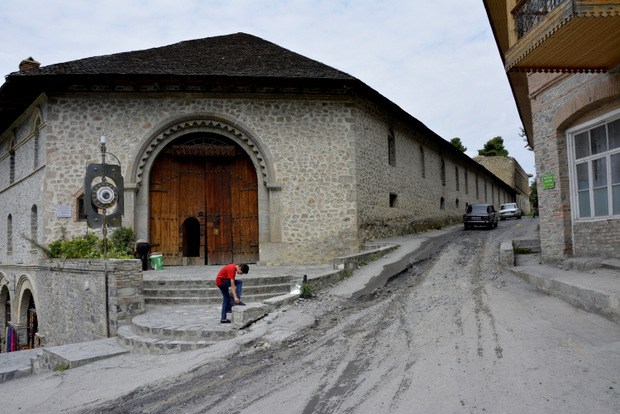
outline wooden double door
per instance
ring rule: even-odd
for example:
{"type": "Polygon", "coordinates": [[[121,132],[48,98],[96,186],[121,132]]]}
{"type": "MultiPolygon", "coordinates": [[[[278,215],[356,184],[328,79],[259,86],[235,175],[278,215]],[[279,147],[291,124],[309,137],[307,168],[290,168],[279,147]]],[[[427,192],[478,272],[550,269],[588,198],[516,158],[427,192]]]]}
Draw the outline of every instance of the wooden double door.
{"type": "Polygon", "coordinates": [[[222,265],[232,263],[254,263],[258,261],[258,200],[256,171],[248,155],[238,147],[185,147],[179,146],[166,149],[155,162],[151,173],[150,188],[150,233],[151,251],[164,253],[164,265],[222,265]]]}

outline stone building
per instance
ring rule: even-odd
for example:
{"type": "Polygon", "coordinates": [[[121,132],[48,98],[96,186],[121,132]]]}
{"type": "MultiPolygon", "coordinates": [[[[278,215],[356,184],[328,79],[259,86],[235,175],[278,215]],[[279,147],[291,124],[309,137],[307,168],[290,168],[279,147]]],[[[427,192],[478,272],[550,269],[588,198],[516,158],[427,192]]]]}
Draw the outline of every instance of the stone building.
{"type": "Polygon", "coordinates": [[[530,145],[535,151],[540,217],[540,233],[543,261],[560,262],[572,256],[611,258],[620,258],[620,46],[620,1],[561,0],[547,1],[483,0],[530,145]]]}
{"type": "Polygon", "coordinates": [[[514,199],[514,190],[386,98],[352,76],[246,33],[183,42],[159,48],[95,57],[41,67],[31,58],[21,71],[9,74],[0,92],[0,297],[21,301],[14,282],[25,274],[37,293],[36,270],[41,256],[22,235],[44,245],[60,237],[63,230],[69,237],[90,231],[85,218],[84,177],[88,165],[100,162],[100,138],[104,134],[110,162],[120,166],[124,180],[124,226],[132,228],[164,255],[165,265],[252,263],[268,265],[300,263],[324,263],[336,257],[356,253],[366,240],[408,233],[425,226],[459,221],[468,203],[487,202],[497,205],[514,199]]]}
{"type": "Polygon", "coordinates": [[[531,209],[529,195],[530,195],[529,178],[531,175],[527,174],[520,165],[513,157],[491,156],[477,156],[472,159],[482,165],[515,190],[516,194],[516,199],[514,200],[518,205],[524,215],[530,215],[531,209]]]}

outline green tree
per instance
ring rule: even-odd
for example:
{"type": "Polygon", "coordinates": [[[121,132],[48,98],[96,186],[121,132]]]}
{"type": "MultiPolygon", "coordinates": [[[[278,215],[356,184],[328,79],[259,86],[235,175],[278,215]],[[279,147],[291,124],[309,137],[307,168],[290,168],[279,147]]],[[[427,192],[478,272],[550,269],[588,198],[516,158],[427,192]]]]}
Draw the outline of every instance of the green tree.
{"type": "Polygon", "coordinates": [[[504,142],[502,136],[498,136],[491,139],[484,145],[484,149],[478,151],[478,155],[485,156],[499,156],[508,157],[508,151],[504,147],[504,142]]]}
{"type": "Polygon", "coordinates": [[[452,138],[450,142],[457,148],[461,151],[463,152],[467,151],[467,149],[462,143],[460,138],[458,137],[452,138]]]}
{"type": "Polygon", "coordinates": [[[532,208],[537,208],[538,206],[538,202],[537,185],[536,178],[535,178],[530,186],[530,195],[529,197],[532,208]]]}
{"type": "Polygon", "coordinates": [[[522,137],[523,141],[525,142],[525,146],[524,147],[528,149],[530,151],[534,151],[534,150],[530,145],[526,135],[525,131],[523,127],[521,127],[520,130],[519,136],[522,137]]]}

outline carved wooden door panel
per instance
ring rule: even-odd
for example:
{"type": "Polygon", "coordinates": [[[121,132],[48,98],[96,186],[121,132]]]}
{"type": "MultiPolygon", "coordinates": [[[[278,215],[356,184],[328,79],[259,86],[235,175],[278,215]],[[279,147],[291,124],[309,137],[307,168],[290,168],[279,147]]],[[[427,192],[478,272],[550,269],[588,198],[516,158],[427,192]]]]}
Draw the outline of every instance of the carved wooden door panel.
{"type": "Polygon", "coordinates": [[[205,233],[206,237],[207,259],[208,264],[228,264],[233,262],[232,248],[231,213],[231,190],[230,186],[231,170],[230,168],[233,158],[225,159],[218,158],[208,159],[205,163],[206,207],[206,224],[205,233]]]}
{"type": "Polygon", "coordinates": [[[234,263],[254,263],[259,260],[258,227],[258,188],[256,171],[249,157],[245,156],[236,156],[231,169],[231,203],[232,223],[233,255],[234,263]]]}
{"type": "Polygon", "coordinates": [[[169,153],[162,154],[155,162],[152,170],[150,188],[150,241],[153,246],[152,251],[164,253],[164,265],[198,264],[221,265],[232,263],[254,263],[259,260],[258,241],[258,196],[256,171],[249,157],[242,151],[237,150],[235,156],[174,156],[169,153]],[[193,245],[190,250],[187,245],[188,241],[183,233],[184,225],[189,219],[192,224],[198,221],[200,228],[200,257],[184,258],[184,250],[198,251],[193,245]]]}
{"type": "Polygon", "coordinates": [[[179,221],[179,167],[172,157],[163,155],[155,161],[152,171],[150,183],[150,234],[151,252],[162,252],[165,264],[175,265],[179,263],[178,255],[179,221]]]}

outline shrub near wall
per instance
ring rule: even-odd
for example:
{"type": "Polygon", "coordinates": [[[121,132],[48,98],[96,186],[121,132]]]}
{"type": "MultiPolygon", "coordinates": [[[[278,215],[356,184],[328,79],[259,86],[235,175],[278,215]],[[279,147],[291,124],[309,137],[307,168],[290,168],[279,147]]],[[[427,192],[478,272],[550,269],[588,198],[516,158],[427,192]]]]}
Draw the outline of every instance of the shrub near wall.
{"type": "Polygon", "coordinates": [[[144,302],[141,265],[139,260],[107,260],[105,265],[102,259],[76,259],[72,260],[46,259],[39,262],[39,268],[36,274],[36,282],[38,297],[36,302],[39,325],[39,332],[45,339],[45,344],[49,346],[81,342],[105,338],[108,336],[108,322],[106,318],[106,268],[108,283],[109,336],[115,336],[119,326],[130,323],[132,317],[144,312],[144,302]]]}

